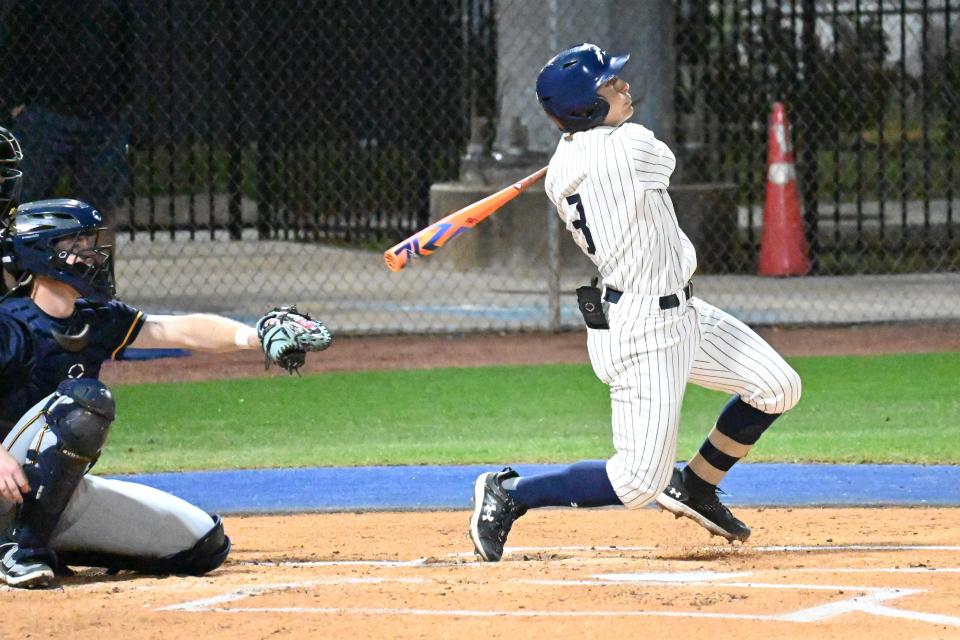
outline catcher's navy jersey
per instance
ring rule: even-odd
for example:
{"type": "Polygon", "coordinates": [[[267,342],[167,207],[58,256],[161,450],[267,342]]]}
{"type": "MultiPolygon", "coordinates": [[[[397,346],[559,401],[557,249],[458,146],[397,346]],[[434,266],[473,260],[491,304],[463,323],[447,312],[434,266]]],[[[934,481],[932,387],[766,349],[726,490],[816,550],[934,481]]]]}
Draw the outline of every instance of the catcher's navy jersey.
{"type": "Polygon", "coordinates": [[[139,332],[145,319],[141,312],[121,302],[94,303],[83,299],[77,301],[75,313],[69,318],[57,319],[44,313],[28,298],[8,299],[0,305],[0,437],[4,436],[29,408],[54,391],[60,382],[68,378],[98,378],[103,360],[118,358],[139,332]],[[66,350],[53,338],[52,329],[64,334],[76,334],[85,324],[89,326],[89,343],[77,353],[66,350]]]}

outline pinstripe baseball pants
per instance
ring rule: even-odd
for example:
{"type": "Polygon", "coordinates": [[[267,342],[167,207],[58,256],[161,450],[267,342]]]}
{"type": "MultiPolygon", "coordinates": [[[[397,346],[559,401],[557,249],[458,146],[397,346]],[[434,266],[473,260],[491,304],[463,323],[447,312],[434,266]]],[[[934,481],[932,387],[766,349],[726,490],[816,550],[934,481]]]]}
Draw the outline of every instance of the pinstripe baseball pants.
{"type": "Polygon", "coordinates": [[[709,389],[738,394],[744,402],[766,413],[782,413],[794,406],[800,397],[801,385],[799,376],[772,347],[747,326],[729,314],[695,297],[685,301],[682,291],[677,294],[683,302],[676,309],[660,310],[657,298],[637,295],[625,292],[617,304],[608,307],[609,330],[588,329],[588,351],[595,374],[610,387],[613,441],[617,453],[607,461],[607,472],[616,493],[628,508],[639,508],[652,501],[668,484],[675,459],[681,406],[688,381],[709,389]]]}

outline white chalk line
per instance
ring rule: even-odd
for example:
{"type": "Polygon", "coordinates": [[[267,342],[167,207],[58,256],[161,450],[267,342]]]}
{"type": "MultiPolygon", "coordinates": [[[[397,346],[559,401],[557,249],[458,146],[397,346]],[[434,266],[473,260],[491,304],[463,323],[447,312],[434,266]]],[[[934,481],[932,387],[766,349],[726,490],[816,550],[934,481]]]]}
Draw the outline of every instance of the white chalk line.
{"type": "Polygon", "coordinates": [[[695,618],[721,618],[747,620],[768,621],[780,620],[778,616],[697,612],[648,611],[571,611],[451,610],[410,609],[404,608],[322,608],[300,607],[244,607],[234,608],[203,609],[199,611],[222,613],[290,613],[340,615],[383,616],[471,617],[509,617],[513,618],[552,617],[572,618],[613,617],[658,617],[695,618]]]}
{"type": "Polygon", "coordinates": [[[338,578],[246,587],[221,595],[163,607],[159,611],[239,613],[292,613],[336,615],[378,615],[468,617],[683,617],[777,621],[804,623],[817,622],[854,612],[960,627],[960,617],[890,607],[880,603],[923,593],[924,589],[885,588],[857,585],[743,582],[729,582],[730,577],[747,577],[751,572],[728,573],[689,572],[686,579],[659,573],[621,574],[602,574],[591,576],[591,580],[504,580],[500,582],[544,586],[604,586],[629,585],[703,587],[727,587],[739,589],[767,589],[801,591],[828,591],[841,593],[852,592],[858,595],[841,600],[782,614],[738,614],[717,612],[647,611],[626,611],[444,610],[400,608],[354,607],[225,607],[221,605],[261,594],[320,586],[338,586],[392,583],[424,584],[436,582],[428,579],[404,578],[338,578]]]}
{"type": "Polygon", "coordinates": [[[503,610],[444,610],[389,608],[331,608],[285,607],[270,608],[256,607],[209,609],[203,611],[222,613],[289,613],[339,615],[384,616],[467,617],[477,618],[498,617],[523,618],[543,617],[545,618],[648,617],[702,618],[752,620],[757,621],[775,621],[781,619],[776,616],[762,615],[695,612],[649,611],[549,611],[523,610],[519,611],[503,610]]]}
{"type": "MultiPolygon", "coordinates": [[[[865,586],[783,583],[731,582],[730,578],[748,577],[751,573],[689,572],[685,574],[667,573],[612,574],[592,575],[590,580],[500,580],[506,582],[544,586],[611,586],[629,584],[700,587],[719,585],[741,589],[771,589],[850,592],[861,595],[783,614],[744,614],[692,611],[619,611],[447,610],[364,607],[225,607],[218,606],[265,593],[321,586],[344,586],[399,582],[422,584],[434,582],[428,579],[406,578],[339,578],[247,587],[218,596],[162,607],[159,611],[242,613],[306,613],[327,615],[477,617],[652,617],[729,619],[807,623],[820,621],[854,612],[960,627],[960,617],[891,607],[881,603],[925,592],[921,589],[885,588],[865,586]]],[[[960,546],[944,545],[778,545],[755,547],[718,547],[716,551],[769,553],[800,552],[900,551],[960,551],[960,546]]],[[[247,562],[238,564],[258,566],[296,567],[365,566],[392,568],[436,566],[492,566],[479,563],[466,564],[419,558],[411,561],[345,560],[296,562],[247,562]]],[[[850,568],[804,568],[777,570],[781,572],[840,573],[960,573],[960,568],[894,567],[872,569],[850,568]]],[[[644,546],[567,546],[506,548],[508,553],[577,552],[650,552],[659,548],[644,546]]],[[[453,553],[446,556],[454,559],[472,556],[472,553],[453,553]]]]}
{"type": "Polygon", "coordinates": [[[373,577],[369,578],[337,578],[319,579],[297,582],[257,585],[241,588],[221,595],[163,607],[156,609],[160,611],[207,611],[212,606],[270,592],[278,592],[320,586],[341,586],[398,583],[413,584],[425,584],[433,581],[425,578],[386,578],[373,577]]]}
{"type": "MultiPolygon", "coordinates": [[[[610,584],[615,584],[623,582],[666,583],[686,583],[725,580],[732,578],[744,578],[750,576],[752,572],[725,572],[703,571],[691,571],[687,572],[651,572],[596,574],[589,576],[595,580],[600,580],[610,584]]],[[[520,582],[539,583],[547,584],[559,581],[554,580],[550,581],[542,580],[520,580],[520,582]]]]}
{"type": "Polygon", "coordinates": [[[782,583],[742,582],[723,582],[718,584],[715,580],[725,580],[727,576],[721,575],[712,581],[708,579],[704,580],[664,580],[653,574],[613,574],[609,576],[601,574],[592,576],[590,580],[564,580],[530,579],[508,580],[502,581],[539,586],[620,586],[627,585],[705,587],[724,587],[754,589],[771,589],[803,591],[818,591],[853,592],[871,594],[887,593],[893,591],[901,595],[912,595],[926,590],[850,585],[782,583]]]}
{"type": "Polygon", "coordinates": [[[427,566],[450,566],[460,563],[439,561],[441,562],[431,561],[426,558],[420,558],[410,561],[366,560],[337,560],[315,561],[282,561],[278,562],[266,561],[247,561],[237,562],[236,565],[249,566],[304,568],[340,566],[344,567],[355,566],[370,566],[382,568],[391,568],[396,567],[401,568],[427,566]]]}
{"type": "MultiPolygon", "coordinates": [[[[363,607],[236,607],[226,608],[209,606],[252,595],[252,589],[243,594],[236,592],[224,596],[165,608],[160,610],[175,611],[231,613],[288,613],[334,615],[448,617],[480,617],[541,618],[652,617],[727,619],[805,623],[819,622],[850,613],[862,613],[960,627],[960,617],[893,608],[879,603],[925,592],[919,589],[883,589],[869,588],[871,593],[783,614],[746,614],[693,611],[638,611],[634,610],[616,611],[484,610],[457,609],[451,610],[363,607]]],[[[816,585],[776,585],[761,583],[725,583],[725,586],[736,586],[753,588],[808,589],[829,589],[862,590],[857,587],[816,585]]],[[[286,586],[295,588],[304,585],[286,586]]]]}

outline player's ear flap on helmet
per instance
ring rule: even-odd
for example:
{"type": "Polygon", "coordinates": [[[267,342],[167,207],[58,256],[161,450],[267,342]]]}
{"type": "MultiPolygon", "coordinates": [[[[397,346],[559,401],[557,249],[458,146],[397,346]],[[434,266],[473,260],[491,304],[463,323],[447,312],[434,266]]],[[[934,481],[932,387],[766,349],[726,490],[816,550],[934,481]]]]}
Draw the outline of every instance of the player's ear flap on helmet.
{"type": "Polygon", "coordinates": [[[564,126],[563,122],[555,116],[549,113],[547,113],[548,118],[554,123],[557,128],[563,130],[564,126]]]}

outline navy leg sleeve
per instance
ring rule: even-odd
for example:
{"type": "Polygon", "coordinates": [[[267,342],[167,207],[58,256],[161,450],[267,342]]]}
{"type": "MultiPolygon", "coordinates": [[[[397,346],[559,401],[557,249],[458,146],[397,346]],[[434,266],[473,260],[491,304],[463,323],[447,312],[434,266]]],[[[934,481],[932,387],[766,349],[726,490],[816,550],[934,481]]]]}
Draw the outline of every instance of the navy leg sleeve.
{"type": "Polygon", "coordinates": [[[582,461],[555,472],[520,478],[514,490],[508,491],[517,506],[525,509],[551,506],[596,507],[622,504],[613,488],[606,471],[606,462],[601,460],[594,461],[582,461]]]}

